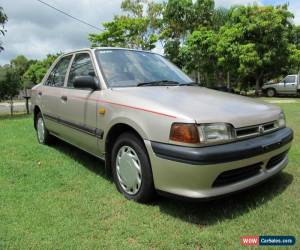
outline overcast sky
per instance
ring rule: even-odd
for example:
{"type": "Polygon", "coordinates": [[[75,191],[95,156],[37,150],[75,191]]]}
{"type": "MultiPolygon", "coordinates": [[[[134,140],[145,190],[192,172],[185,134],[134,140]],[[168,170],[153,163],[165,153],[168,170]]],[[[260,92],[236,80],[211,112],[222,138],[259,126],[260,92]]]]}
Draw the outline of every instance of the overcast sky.
{"type": "MultiPolygon", "coordinates": [[[[42,58],[49,53],[65,52],[76,48],[89,47],[88,34],[92,32],[97,32],[96,30],[61,14],[35,0],[1,0],[0,4],[3,8],[8,17],[8,22],[6,26],[7,32],[5,37],[1,37],[5,50],[0,53],[0,65],[7,63],[17,55],[22,54],[29,58],[38,59],[42,58]]],[[[42,0],[87,22],[100,28],[102,22],[108,21],[112,20],[113,16],[120,13],[120,4],[122,0],[49,0],[42,0]]],[[[221,6],[228,7],[233,4],[247,4],[253,2],[252,0],[215,0],[216,6],[221,6]]],[[[289,0],[289,6],[291,11],[296,14],[295,22],[300,24],[300,0],[289,0]]],[[[256,2],[263,4],[274,4],[285,3],[288,1],[278,0],[261,0],[256,2]]]]}

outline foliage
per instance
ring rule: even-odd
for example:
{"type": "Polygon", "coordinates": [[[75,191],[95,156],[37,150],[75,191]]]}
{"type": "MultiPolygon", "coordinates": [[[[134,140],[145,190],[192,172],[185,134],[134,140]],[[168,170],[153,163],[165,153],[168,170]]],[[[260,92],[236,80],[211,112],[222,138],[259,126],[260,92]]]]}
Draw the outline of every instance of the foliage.
{"type": "Polygon", "coordinates": [[[0,101],[3,100],[10,100],[11,115],[13,115],[13,98],[18,94],[21,87],[21,80],[17,70],[10,65],[6,65],[0,68],[0,101]]]}
{"type": "MultiPolygon", "coordinates": [[[[5,13],[4,12],[3,8],[0,5],[0,34],[4,36],[4,35],[6,31],[4,28],[4,26],[7,21],[7,17],[5,13]]],[[[3,47],[1,45],[2,43],[0,39],[0,53],[2,49],[3,51],[3,47]]]]}
{"type": "Polygon", "coordinates": [[[164,50],[166,57],[176,64],[181,67],[183,66],[180,56],[181,55],[180,50],[181,45],[185,42],[187,35],[191,33],[199,27],[203,26],[207,26],[211,25],[214,7],[214,2],[211,0],[198,0],[194,2],[191,0],[169,0],[167,3],[163,12],[163,24],[161,30],[161,34],[160,38],[164,41],[164,50]]]}
{"type": "Polygon", "coordinates": [[[239,76],[243,79],[249,78],[256,81],[256,89],[258,90],[260,82],[266,77],[271,77],[281,73],[281,71],[288,62],[288,56],[289,36],[292,25],[290,22],[292,15],[287,9],[287,5],[275,7],[269,6],[265,7],[259,6],[244,6],[238,7],[233,10],[229,20],[220,30],[219,43],[217,50],[220,55],[220,60],[223,64],[230,65],[236,65],[236,69],[239,76]]]}
{"type": "Polygon", "coordinates": [[[159,17],[161,14],[161,8],[162,4],[151,1],[131,0],[124,0],[121,5],[122,9],[127,15],[117,16],[114,17],[113,21],[104,23],[103,24],[105,31],[99,34],[90,34],[89,39],[91,42],[93,47],[98,46],[108,46],[123,47],[148,50],[155,48],[155,43],[158,41],[157,30],[160,25],[159,17]]]}
{"type": "Polygon", "coordinates": [[[148,24],[148,20],[142,17],[129,18],[125,16],[115,17],[113,21],[102,24],[106,29],[106,31],[102,33],[98,34],[90,34],[90,41],[92,42],[92,46],[103,46],[126,47],[136,49],[140,48],[146,50],[150,50],[154,48],[157,38],[153,33],[149,35],[147,30],[148,24]]]}
{"type": "Polygon", "coordinates": [[[297,46],[291,46],[293,38],[295,44],[299,36],[290,35],[294,33],[291,21],[293,16],[287,9],[286,5],[274,7],[272,6],[254,6],[242,6],[234,7],[229,10],[218,9],[213,16],[213,20],[218,20],[218,24],[213,26],[199,27],[191,34],[181,47],[181,58],[186,58],[184,65],[189,72],[196,71],[203,75],[210,75],[213,81],[220,80],[224,82],[225,74],[229,79],[229,75],[234,76],[234,79],[244,84],[250,83],[251,84],[256,83],[257,91],[264,79],[275,77],[287,72],[287,65],[298,63],[297,46]]]}
{"type": "Polygon", "coordinates": [[[15,68],[16,71],[21,78],[23,75],[29,67],[34,61],[30,60],[29,60],[23,55],[19,55],[12,59],[10,63],[13,68],[15,68]]]}
{"type": "Polygon", "coordinates": [[[219,7],[214,10],[212,18],[212,22],[211,26],[214,30],[218,30],[229,21],[231,12],[232,9],[227,9],[223,7],[219,7]]]}
{"type": "Polygon", "coordinates": [[[49,68],[55,60],[60,54],[60,53],[53,55],[49,54],[45,59],[33,62],[26,71],[23,75],[24,85],[29,88],[41,82],[41,81],[49,68]]]}
{"type": "MultiPolygon", "coordinates": [[[[182,60],[183,58],[185,69],[190,73],[194,71],[201,72],[212,73],[217,70],[217,60],[215,50],[216,52],[217,40],[217,33],[213,30],[206,27],[202,27],[193,32],[188,38],[184,46],[180,50],[182,60]],[[201,58],[201,60],[198,59],[201,58]]],[[[207,79],[203,79],[206,81],[207,83],[207,79]]]]}
{"type": "Polygon", "coordinates": [[[191,0],[169,0],[163,12],[163,18],[164,26],[162,32],[163,38],[168,39],[181,39],[185,40],[186,35],[192,32],[200,26],[209,26],[212,21],[213,12],[214,8],[214,2],[210,0],[198,0],[194,2],[191,0]]]}
{"type": "Polygon", "coordinates": [[[11,61],[10,63],[11,65],[15,70],[21,80],[22,84],[25,89],[32,87],[29,85],[28,87],[26,79],[24,79],[24,75],[26,71],[27,71],[31,64],[32,64],[36,61],[32,60],[28,60],[25,56],[21,55],[18,55],[17,57],[12,60],[11,61]]]}
{"type": "Polygon", "coordinates": [[[288,69],[287,73],[293,74],[295,73],[299,73],[300,71],[300,49],[298,49],[296,45],[292,44],[288,47],[289,51],[289,60],[288,69]]]}
{"type": "Polygon", "coordinates": [[[293,14],[288,11],[287,5],[269,6],[250,5],[246,6],[233,6],[229,9],[221,8],[214,8],[214,0],[168,0],[159,4],[146,0],[124,0],[121,5],[122,11],[128,14],[121,16],[116,16],[112,22],[104,24],[106,31],[100,34],[91,34],[90,39],[93,45],[108,46],[118,46],[134,48],[153,49],[160,40],[165,56],[178,66],[209,84],[223,84],[239,86],[255,86],[257,91],[262,83],[270,79],[279,77],[289,73],[295,73],[300,70],[300,26],[293,25],[293,14]]]}
{"type": "Polygon", "coordinates": [[[20,84],[20,78],[18,73],[16,69],[9,65],[6,65],[0,68],[0,100],[10,100],[15,96],[17,95],[21,85],[20,84]]]}
{"type": "Polygon", "coordinates": [[[31,61],[26,58],[25,56],[21,55],[20,55],[15,58],[8,64],[0,68],[0,100],[12,100],[19,92],[22,86],[21,83],[23,79],[23,75],[28,68],[31,62],[31,61]]]}

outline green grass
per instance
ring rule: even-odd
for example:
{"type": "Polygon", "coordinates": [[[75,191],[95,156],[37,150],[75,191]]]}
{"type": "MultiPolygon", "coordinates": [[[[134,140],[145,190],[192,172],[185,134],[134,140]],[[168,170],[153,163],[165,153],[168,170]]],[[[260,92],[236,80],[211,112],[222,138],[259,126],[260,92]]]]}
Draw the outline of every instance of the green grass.
{"type": "Polygon", "coordinates": [[[0,249],[148,249],[246,249],[240,246],[239,239],[241,235],[295,235],[298,241],[295,249],[300,247],[300,163],[300,103],[280,104],[285,110],[289,127],[294,128],[295,138],[290,154],[290,163],[282,173],[269,181],[248,191],[219,200],[197,203],[191,203],[162,198],[158,198],[154,204],[144,205],[128,201],[116,191],[114,184],[105,177],[103,162],[63,142],[57,142],[51,147],[39,145],[36,140],[31,117],[21,116],[0,118],[0,249]]]}

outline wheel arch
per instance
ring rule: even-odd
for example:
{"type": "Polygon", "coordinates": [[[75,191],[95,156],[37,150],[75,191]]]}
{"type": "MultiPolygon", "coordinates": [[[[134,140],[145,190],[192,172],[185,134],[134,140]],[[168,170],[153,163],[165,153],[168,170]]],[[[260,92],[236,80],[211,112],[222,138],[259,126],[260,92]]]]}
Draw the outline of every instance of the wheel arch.
{"type": "Polygon", "coordinates": [[[37,105],[35,105],[33,109],[34,121],[34,127],[36,130],[36,120],[38,113],[41,113],[41,110],[39,106],[37,105]]]}
{"type": "MultiPolygon", "coordinates": [[[[144,146],[144,139],[147,138],[144,131],[140,128],[129,122],[123,122],[125,121],[121,122],[117,122],[112,125],[109,129],[104,139],[105,141],[105,167],[107,175],[111,176],[112,174],[111,158],[112,148],[118,137],[122,134],[126,132],[130,132],[136,135],[142,142],[144,146]]],[[[147,154],[149,153],[146,150],[147,154]]]]}

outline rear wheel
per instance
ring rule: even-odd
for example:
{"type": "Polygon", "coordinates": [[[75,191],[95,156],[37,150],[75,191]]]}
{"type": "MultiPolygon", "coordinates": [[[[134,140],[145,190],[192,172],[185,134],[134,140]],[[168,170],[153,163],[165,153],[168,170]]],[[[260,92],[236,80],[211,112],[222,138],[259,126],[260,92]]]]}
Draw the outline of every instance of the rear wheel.
{"type": "Polygon", "coordinates": [[[49,144],[51,140],[51,136],[45,125],[44,120],[41,113],[38,113],[36,117],[36,129],[38,142],[41,144],[49,144]]]}
{"type": "Polygon", "coordinates": [[[146,149],[142,141],[135,134],[131,133],[123,133],[117,140],[113,147],[112,154],[112,165],[114,181],[118,190],[128,199],[137,201],[138,202],[148,202],[152,200],[155,193],[154,189],[152,172],[146,149]]]}
{"type": "Polygon", "coordinates": [[[270,88],[268,89],[267,90],[267,96],[270,97],[274,97],[276,95],[276,91],[274,89],[270,88]]]}

